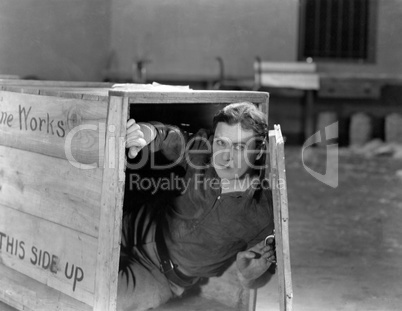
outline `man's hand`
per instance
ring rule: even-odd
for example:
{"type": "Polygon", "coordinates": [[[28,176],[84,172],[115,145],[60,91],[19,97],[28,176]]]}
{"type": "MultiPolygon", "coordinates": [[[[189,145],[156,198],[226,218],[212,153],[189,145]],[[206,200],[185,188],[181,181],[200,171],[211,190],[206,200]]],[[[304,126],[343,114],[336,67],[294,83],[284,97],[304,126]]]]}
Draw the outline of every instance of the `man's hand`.
{"type": "Polygon", "coordinates": [[[271,264],[276,262],[274,239],[270,238],[265,246],[265,241],[262,241],[251,248],[243,252],[238,252],[236,262],[238,270],[240,273],[239,277],[242,282],[245,286],[250,287],[251,283],[262,275],[267,271],[271,264]]]}
{"type": "Polygon", "coordinates": [[[155,139],[156,132],[154,127],[150,124],[146,123],[136,123],[134,119],[130,119],[127,123],[126,140],[126,148],[129,148],[128,157],[132,159],[138,155],[139,151],[155,139]]]}

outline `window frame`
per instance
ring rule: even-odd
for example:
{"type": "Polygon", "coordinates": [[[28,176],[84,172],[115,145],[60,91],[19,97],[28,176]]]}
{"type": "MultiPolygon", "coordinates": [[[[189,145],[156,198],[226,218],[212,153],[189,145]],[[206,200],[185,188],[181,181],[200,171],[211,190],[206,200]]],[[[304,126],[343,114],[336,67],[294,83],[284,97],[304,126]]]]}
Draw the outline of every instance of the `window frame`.
{"type": "MultiPolygon", "coordinates": [[[[363,63],[366,64],[372,64],[376,62],[377,32],[378,4],[378,0],[368,0],[369,10],[368,22],[367,37],[367,58],[348,58],[324,56],[316,57],[311,57],[314,62],[348,63],[355,64],[363,63]]],[[[299,61],[306,61],[310,56],[304,56],[305,42],[305,18],[306,0],[299,0],[299,16],[298,49],[298,53],[297,57],[299,61]]],[[[317,1],[322,1],[320,0],[314,0],[317,1]]],[[[345,1],[350,1],[348,0],[342,0],[345,1]]]]}

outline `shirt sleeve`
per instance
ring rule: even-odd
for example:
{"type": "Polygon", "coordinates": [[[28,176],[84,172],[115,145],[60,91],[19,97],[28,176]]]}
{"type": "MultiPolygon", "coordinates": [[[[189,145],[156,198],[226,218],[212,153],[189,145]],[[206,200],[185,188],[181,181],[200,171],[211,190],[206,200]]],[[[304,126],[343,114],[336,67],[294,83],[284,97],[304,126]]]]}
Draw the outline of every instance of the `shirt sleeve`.
{"type": "Polygon", "coordinates": [[[274,223],[273,210],[272,191],[269,189],[263,189],[262,192],[263,192],[261,197],[260,202],[258,202],[261,214],[259,218],[261,219],[260,226],[255,235],[247,244],[247,250],[263,240],[269,235],[274,234],[274,223]]]}
{"type": "Polygon", "coordinates": [[[150,145],[150,151],[155,152],[160,151],[168,160],[182,166],[187,170],[189,168],[193,168],[197,169],[204,168],[212,152],[211,134],[207,130],[201,129],[195,134],[190,137],[176,126],[167,125],[157,122],[148,122],[156,128],[156,136],[154,141],[150,145]]]}
{"type": "Polygon", "coordinates": [[[177,127],[170,125],[163,124],[159,122],[148,122],[155,127],[156,131],[156,136],[153,142],[151,142],[150,147],[151,151],[154,152],[160,151],[169,161],[174,162],[181,163],[184,157],[187,140],[187,135],[184,133],[177,127]]]}

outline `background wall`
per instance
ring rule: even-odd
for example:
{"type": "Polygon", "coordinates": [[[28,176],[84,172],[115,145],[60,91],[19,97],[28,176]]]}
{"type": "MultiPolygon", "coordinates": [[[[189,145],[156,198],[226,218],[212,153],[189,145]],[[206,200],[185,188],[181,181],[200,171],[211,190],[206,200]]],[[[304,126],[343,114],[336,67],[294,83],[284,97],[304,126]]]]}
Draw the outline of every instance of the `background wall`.
{"type": "Polygon", "coordinates": [[[207,0],[161,0],[157,1],[139,0],[112,0],[112,17],[111,36],[112,48],[116,53],[114,69],[126,73],[130,73],[133,60],[148,59],[152,61],[147,67],[150,75],[164,74],[202,76],[217,76],[219,72],[218,64],[215,58],[219,56],[223,58],[227,75],[239,78],[246,76],[253,77],[253,63],[255,56],[259,55],[265,59],[291,61],[296,59],[297,51],[297,33],[298,1],[292,0],[229,0],[219,0],[215,1],[207,0]]]}
{"type": "Polygon", "coordinates": [[[110,1],[106,0],[25,0],[21,1],[11,0],[1,0],[0,5],[0,74],[16,74],[22,76],[35,76],[41,79],[64,80],[101,80],[101,71],[106,66],[107,54],[110,44],[110,1]]]}
{"type": "MultiPolygon", "coordinates": [[[[141,59],[148,59],[152,61],[147,67],[150,75],[178,75],[215,77],[220,73],[216,56],[222,57],[225,63],[226,75],[235,78],[253,77],[252,67],[255,56],[274,61],[295,61],[297,57],[299,4],[298,0],[140,0],[71,0],[67,1],[53,0],[1,0],[0,5],[0,74],[18,74],[22,76],[33,75],[43,79],[68,80],[103,80],[106,67],[115,72],[130,77],[132,62],[141,59]]],[[[402,33],[402,0],[378,0],[376,51],[376,60],[375,64],[319,63],[319,70],[324,72],[343,73],[402,73],[402,37],[398,34],[402,33]]]]}

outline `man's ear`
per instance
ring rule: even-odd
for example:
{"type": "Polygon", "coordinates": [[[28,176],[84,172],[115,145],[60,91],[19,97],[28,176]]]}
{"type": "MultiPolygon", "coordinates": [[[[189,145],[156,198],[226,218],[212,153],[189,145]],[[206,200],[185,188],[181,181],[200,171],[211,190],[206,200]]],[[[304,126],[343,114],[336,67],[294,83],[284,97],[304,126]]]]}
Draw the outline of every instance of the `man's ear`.
{"type": "Polygon", "coordinates": [[[256,160],[259,160],[262,156],[264,152],[264,151],[266,148],[266,140],[264,140],[261,145],[260,148],[260,150],[256,157],[256,160]]]}

